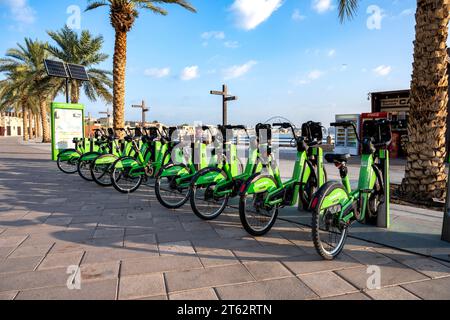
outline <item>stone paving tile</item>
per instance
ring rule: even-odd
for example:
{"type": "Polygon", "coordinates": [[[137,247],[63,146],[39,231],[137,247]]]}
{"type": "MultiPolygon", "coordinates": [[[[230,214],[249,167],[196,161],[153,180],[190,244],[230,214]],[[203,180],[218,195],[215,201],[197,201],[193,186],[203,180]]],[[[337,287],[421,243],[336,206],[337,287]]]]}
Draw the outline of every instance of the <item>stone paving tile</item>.
{"type": "Polygon", "coordinates": [[[155,300],[159,301],[168,300],[168,297],[165,295],[159,295],[155,296],[152,296],[140,298],[134,299],[135,300],[155,300]]]}
{"type": "Polygon", "coordinates": [[[213,288],[206,288],[204,289],[195,290],[180,292],[169,294],[169,300],[186,300],[190,301],[197,300],[218,300],[218,298],[213,288]]]}
{"type": "Polygon", "coordinates": [[[0,247],[0,259],[2,259],[9,255],[16,247],[0,247]]]}
{"type": "Polygon", "coordinates": [[[243,237],[245,238],[227,239],[225,242],[222,238],[206,239],[193,239],[192,242],[196,251],[199,252],[210,251],[220,249],[233,249],[237,248],[248,247],[258,245],[258,242],[254,238],[250,237],[243,237]]]}
{"type": "Polygon", "coordinates": [[[127,259],[132,259],[145,258],[151,256],[159,256],[158,252],[154,252],[142,250],[126,249],[122,249],[99,249],[87,251],[83,259],[82,264],[99,263],[101,262],[116,261],[127,259]]]}
{"type": "Polygon", "coordinates": [[[363,293],[359,292],[355,293],[353,293],[342,295],[324,298],[323,300],[371,300],[368,296],[363,293]]]}
{"type": "Polygon", "coordinates": [[[263,281],[250,283],[226,286],[215,288],[220,299],[225,300],[300,300],[316,298],[318,296],[296,277],[295,277],[263,281]]]}
{"type": "Polygon", "coordinates": [[[431,278],[436,278],[450,276],[450,268],[432,259],[428,258],[418,258],[414,259],[408,259],[403,261],[402,263],[415,270],[422,273],[431,278]]]}
{"type": "Polygon", "coordinates": [[[198,254],[199,257],[202,263],[205,267],[210,267],[227,265],[240,263],[234,255],[230,250],[219,249],[219,250],[206,251],[199,253],[198,254]]]}
{"type": "Polygon", "coordinates": [[[294,245],[271,245],[263,246],[259,245],[257,246],[248,247],[235,249],[234,248],[233,252],[238,258],[241,262],[264,261],[271,261],[292,257],[304,255],[304,251],[303,251],[298,247],[294,245]]]}
{"type": "Polygon", "coordinates": [[[229,284],[248,282],[253,281],[253,278],[247,270],[241,265],[229,265],[231,266],[226,266],[185,271],[170,272],[165,274],[168,292],[182,291],[192,289],[211,287],[229,284]]]}
{"type": "Polygon", "coordinates": [[[190,242],[191,241],[178,241],[180,242],[164,243],[160,243],[159,246],[159,251],[161,256],[168,255],[195,255],[195,251],[190,242]]]}
{"type": "Polygon", "coordinates": [[[321,297],[326,297],[338,295],[346,294],[358,291],[357,289],[341,278],[334,273],[329,271],[325,271],[327,272],[322,272],[310,274],[300,275],[299,278],[311,289],[318,295],[321,297]]]}
{"type": "Polygon", "coordinates": [[[55,254],[48,254],[41,263],[38,268],[38,270],[49,269],[63,267],[67,267],[71,265],[79,265],[79,264],[84,253],[84,251],[74,251],[74,252],[55,254]]]}
{"type": "Polygon", "coordinates": [[[352,268],[361,266],[361,264],[348,256],[344,254],[339,255],[336,259],[329,261],[324,260],[316,254],[312,255],[307,255],[296,257],[281,259],[281,262],[292,272],[297,275],[312,273],[317,272],[339,270],[352,268]]]}
{"type": "MultiPolygon", "coordinates": [[[[6,259],[0,262],[0,273],[20,272],[27,271],[34,271],[37,266],[41,260],[42,260],[43,256],[26,256],[28,257],[10,258],[6,259]]],[[[2,275],[5,276],[7,275],[2,275]]]]}
{"type": "Polygon", "coordinates": [[[417,259],[418,255],[395,249],[386,247],[375,247],[374,250],[390,258],[399,262],[400,262],[411,259],[417,259]]]}
{"type": "Polygon", "coordinates": [[[4,292],[0,293],[0,301],[11,300],[13,300],[16,296],[18,292],[19,291],[12,291],[10,292],[4,292]]]}
{"type": "Polygon", "coordinates": [[[66,241],[57,241],[54,246],[53,246],[49,252],[49,254],[66,253],[74,252],[79,251],[83,251],[89,247],[83,243],[70,242],[66,241]]]}
{"type": "Polygon", "coordinates": [[[74,289],[70,290],[65,286],[28,290],[22,291],[17,295],[16,300],[114,300],[116,297],[117,280],[102,280],[104,281],[82,282],[80,290],[74,289]]]}
{"type": "Polygon", "coordinates": [[[244,265],[253,276],[257,280],[266,280],[278,278],[290,277],[294,275],[279,262],[275,261],[268,261],[266,262],[255,262],[245,263],[244,265]]]}
{"type": "Polygon", "coordinates": [[[412,294],[401,287],[400,286],[396,286],[394,287],[390,287],[382,288],[378,290],[370,290],[366,291],[366,294],[370,296],[372,299],[377,300],[419,300],[421,299],[412,294]]]}
{"type": "Polygon", "coordinates": [[[48,253],[51,248],[54,244],[50,244],[46,245],[35,245],[25,246],[21,245],[15,250],[13,252],[9,257],[10,258],[14,258],[32,256],[43,256],[48,253]]]}
{"type": "Polygon", "coordinates": [[[212,228],[210,224],[206,222],[202,221],[196,221],[192,222],[182,222],[183,229],[186,231],[190,232],[195,231],[199,231],[212,230],[212,228]]]}
{"type": "Polygon", "coordinates": [[[142,275],[123,277],[120,278],[119,289],[119,299],[133,299],[142,297],[162,295],[165,294],[165,287],[163,274],[149,274],[145,275],[142,275]]]}
{"type": "Polygon", "coordinates": [[[69,275],[66,272],[67,268],[60,268],[58,269],[45,270],[37,271],[25,272],[11,273],[6,277],[0,277],[0,292],[4,291],[21,290],[36,288],[46,287],[61,286],[65,285],[69,275]]]}
{"type": "MultiPolygon", "coordinates": [[[[393,262],[388,264],[382,265],[380,266],[381,276],[381,287],[397,285],[404,283],[428,279],[427,277],[397,262],[393,262]]],[[[367,281],[370,275],[367,272],[367,266],[337,271],[335,272],[342,277],[353,285],[360,289],[366,289],[367,281]]]]}
{"type": "Polygon", "coordinates": [[[379,253],[372,249],[365,248],[363,249],[346,250],[345,253],[354,259],[363,264],[368,265],[380,265],[387,264],[393,262],[393,260],[384,255],[379,253]]]}
{"type": "Polygon", "coordinates": [[[198,257],[193,256],[164,256],[160,257],[154,257],[142,259],[135,259],[123,260],[121,268],[121,275],[123,276],[143,274],[152,273],[156,273],[174,271],[179,271],[197,269],[202,269],[203,267],[198,257]]]}
{"type": "MultiPolygon", "coordinates": [[[[216,239],[220,239],[217,233],[213,230],[205,230],[200,232],[176,231],[161,231],[157,232],[157,238],[160,243],[192,240],[192,241],[196,240],[205,241],[216,239]]],[[[224,240],[219,240],[222,241],[224,240]]]]}
{"type": "Polygon", "coordinates": [[[95,232],[93,237],[96,238],[106,238],[119,237],[123,237],[125,232],[125,229],[123,228],[97,228],[95,232]]]}
{"type": "Polygon", "coordinates": [[[248,236],[248,233],[243,229],[241,225],[235,225],[237,226],[229,227],[214,227],[215,232],[221,237],[224,238],[236,238],[248,236]]]}
{"type": "Polygon", "coordinates": [[[7,236],[1,235],[0,238],[0,247],[15,247],[17,246],[25,240],[27,236],[26,235],[16,236],[7,236]]]}
{"type": "Polygon", "coordinates": [[[130,236],[134,236],[152,234],[154,235],[154,230],[153,228],[137,226],[135,227],[126,227],[125,230],[125,238],[129,237],[130,236]]]}
{"type": "Polygon", "coordinates": [[[124,247],[124,243],[123,236],[117,236],[115,237],[103,238],[99,238],[84,240],[83,242],[86,246],[87,250],[95,250],[101,248],[122,248],[124,247]]]}
{"type": "Polygon", "coordinates": [[[46,219],[44,223],[49,225],[60,226],[67,226],[71,223],[72,219],[71,217],[55,217],[51,216],[47,219],[46,219]]]}
{"type": "Polygon", "coordinates": [[[80,267],[80,272],[82,281],[92,281],[118,278],[120,265],[119,262],[107,262],[105,263],[85,264],[80,267]]]}
{"type": "Polygon", "coordinates": [[[125,236],[124,245],[124,247],[129,248],[141,248],[158,251],[157,243],[155,234],[142,234],[138,235],[131,235],[125,236]]]}
{"type": "Polygon", "coordinates": [[[445,278],[435,279],[427,281],[423,281],[419,282],[402,285],[402,287],[417,296],[423,299],[428,300],[450,300],[450,276],[445,278]]]}
{"type": "Polygon", "coordinates": [[[270,233],[270,234],[263,237],[258,237],[254,238],[258,241],[259,244],[264,245],[290,245],[294,244],[285,238],[280,234],[274,233],[270,233]]]}

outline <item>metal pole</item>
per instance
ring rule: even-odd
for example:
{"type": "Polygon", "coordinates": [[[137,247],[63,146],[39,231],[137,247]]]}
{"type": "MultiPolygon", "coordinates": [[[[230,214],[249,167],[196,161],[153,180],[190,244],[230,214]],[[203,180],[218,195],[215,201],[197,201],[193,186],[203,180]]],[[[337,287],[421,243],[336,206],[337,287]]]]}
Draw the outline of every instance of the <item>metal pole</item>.
{"type": "Polygon", "coordinates": [[[226,126],[228,121],[227,120],[227,93],[228,95],[227,89],[227,85],[224,84],[223,87],[223,126],[226,126]]]}
{"type": "Polygon", "coordinates": [[[146,107],[144,99],[142,102],[142,127],[146,126],[145,125],[146,119],[146,107]]]}
{"type": "Polygon", "coordinates": [[[66,103],[69,103],[69,80],[70,79],[66,78],[66,103]]]}

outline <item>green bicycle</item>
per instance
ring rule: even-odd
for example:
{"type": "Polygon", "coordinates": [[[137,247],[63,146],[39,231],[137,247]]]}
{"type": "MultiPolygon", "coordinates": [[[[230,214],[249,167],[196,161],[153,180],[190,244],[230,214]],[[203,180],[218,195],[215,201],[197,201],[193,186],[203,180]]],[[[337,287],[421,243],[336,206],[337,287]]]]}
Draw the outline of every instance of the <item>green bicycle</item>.
{"type": "Polygon", "coordinates": [[[355,191],[351,189],[346,163],[351,156],[347,154],[328,154],[324,157],[329,163],[334,163],[339,170],[342,182],[328,182],[319,189],[311,203],[312,219],[312,235],[314,244],[318,254],[327,260],[331,260],[338,256],[345,244],[350,225],[356,221],[363,223],[372,223],[376,220],[380,206],[389,200],[389,190],[382,173],[381,161],[389,158],[387,149],[391,142],[391,121],[384,119],[365,121],[363,127],[363,140],[358,135],[354,122],[344,122],[330,124],[335,127],[341,126],[347,128],[352,127],[358,139],[362,145],[362,154],[358,185],[355,191]]]}
{"type": "Polygon", "coordinates": [[[159,140],[155,139],[151,141],[147,141],[139,146],[140,137],[128,138],[136,155],[135,157],[124,157],[120,158],[113,164],[110,178],[113,185],[116,190],[122,193],[132,193],[136,191],[144,181],[154,177],[161,167],[171,161],[171,153],[173,146],[171,139],[171,133],[178,128],[164,128],[161,130],[154,128],[158,131],[159,140]]]}
{"type": "Polygon", "coordinates": [[[222,144],[222,154],[218,154],[218,159],[222,159],[220,166],[207,168],[200,170],[192,179],[190,187],[190,204],[193,211],[198,217],[204,220],[212,220],[218,217],[225,209],[230,198],[236,196],[242,182],[255,173],[258,167],[261,172],[262,165],[257,160],[258,152],[258,148],[252,148],[245,170],[237,154],[237,146],[234,142],[231,133],[235,130],[244,130],[248,134],[247,129],[243,125],[229,126],[218,126],[218,129],[221,134],[215,138],[222,144]]]}
{"type": "Polygon", "coordinates": [[[75,147],[73,148],[63,150],[58,154],[57,159],[57,165],[59,169],[63,172],[67,174],[73,174],[77,172],[77,165],[80,158],[85,153],[94,151],[94,145],[95,137],[100,137],[105,135],[101,129],[96,129],[95,132],[94,137],[88,138],[74,138],[72,141],[75,147]]]}
{"type": "MultiPolygon", "coordinates": [[[[111,176],[114,163],[120,158],[131,157],[135,157],[136,153],[132,145],[130,132],[128,132],[127,137],[123,140],[114,139],[111,143],[113,152],[109,154],[105,154],[98,157],[93,161],[90,168],[92,179],[99,185],[105,187],[112,186],[111,176]]],[[[135,129],[135,136],[141,136],[142,144],[147,147],[158,135],[152,130],[147,131],[147,129],[143,128],[145,134],[142,135],[141,129],[135,129]]]]}
{"type": "MultiPolygon", "coordinates": [[[[207,126],[197,128],[202,131],[199,141],[193,141],[189,140],[190,148],[190,152],[186,154],[186,161],[170,163],[162,167],[160,171],[156,176],[155,187],[155,193],[158,200],[161,205],[169,209],[174,209],[182,207],[189,199],[190,193],[190,184],[193,177],[201,170],[208,167],[213,167],[217,166],[217,156],[214,151],[214,149],[208,162],[207,139],[203,139],[204,133],[208,131],[212,138],[211,142],[214,146],[216,142],[210,128],[207,126]]],[[[186,142],[180,142],[173,150],[183,150],[186,146],[186,142]]]]}
{"type": "Polygon", "coordinates": [[[275,222],[278,215],[279,208],[287,206],[294,206],[298,203],[299,197],[304,208],[308,208],[315,190],[326,182],[326,172],[323,165],[323,152],[320,147],[323,135],[321,123],[311,122],[304,123],[302,127],[302,135],[297,137],[294,127],[289,123],[277,123],[272,125],[286,129],[291,129],[292,133],[294,137],[291,144],[297,148],[297,157],[294,168],[292,178],[284,182],[281,179],[279,169],[275,168],[274,175],[258,175],[247,180],[241,188],[240,193],[239,211],[241,222],[247,232],[254,236],[261,236],[269,232],[275,222]]]}

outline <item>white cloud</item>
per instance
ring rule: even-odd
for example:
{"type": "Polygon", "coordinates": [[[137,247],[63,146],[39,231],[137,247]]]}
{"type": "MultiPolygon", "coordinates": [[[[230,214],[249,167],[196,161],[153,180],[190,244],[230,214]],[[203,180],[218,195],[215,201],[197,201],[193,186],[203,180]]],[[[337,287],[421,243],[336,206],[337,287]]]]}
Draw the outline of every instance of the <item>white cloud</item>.
{"type": "Polygon", "coordinates": [[[9,7],[12,19],[20,23],[31,24],[35,21],[36,17],[36,13],[34,9],[29,5],[27,0],[0,0],[0,4],[4,4],[9,7]]]}
{"type": "Polygon", "coordinates": [[[411,8],[403,10],[400,14],[400,16],[409,16],[414,14],[415,13],[414,9],[411,8]]]}
{"type": "Polygon", "coordinates": [[[301,14],[299,9],[295,9],[291,17],[293,19],[291,20],[298,21],[302,21],[306,19],[306,16],[305,16],[301,14]]]}
{"type": "Polygon", "coordinates": [[[334,9],[334,7],[332,4],[332,0],[314,0],[312,6],[315,11],[319,13],[324,13],[326,12],[334,9]]]}
{"type": "Polygon", "coordinates": [[[316,80],[323,76],[324,72],[323,72],[319,70],[315,70],[311,71],[308,75],[308,79],[312,80],[316,80]]]}
{"type": "Polygon", "coordinates": [[[235,65],[226,69],[223,70],[224,80],[228,80],[241,77],[247,73],[251,70],[253,66],[257,64],[257,62],[253,60],[251,60],[246,63],[242,65],[235,65]]]}
{"type": "Polygon", "coordinates": [[[193,66],[189,66],[184,68],[180,77],[181,79],[182,80],[186,81],[194,79],[199,77],[199,67],[195,65],[193,66]]]}
{"type": "Polygon", "coordinates": [[[336,54],[336,50],[334,49],[330,49],[332,50],[329,50],[327,54],[329,58],[330,57],[334,57],[336,54]]]}
{"type": "Polygon", "coordinates": [[[216,39],[221,40],[225,39],[225,33],[222,31],[209,31],[207,32],[203,32],[201,36],[201,38],[207,40],[212,39],[216,39]]]}
{"type": "Polygon", "coordinates": [[[225,41],[224,44],[225,47],[234,49],[239,47],[239,45],[238,41],[225,41]]]}
{"type": "Polygon", "coordinates": [[[386,76],[390,74],[392,70],[392,68],[391,66],[381,65],[372,70],[374,73],[379,76],[386,76]]]}
{"type": "Polygon", "coordinates": [[[145,70],[144,73],[147,77],[148,76],[155,78],[162,78],[167,77],[170,73],[170,68],[166,67],[167,68],[150,68],[145,70]]]}
{"type": "Polygon", "coordinates": [[[273,12],[277,10],[282,4],[282,0],[235,0],[232,6],[231,5],[231,10],[235,13],[238,26],[246,30],[252,30],[265,21],[271,16],[273,12]]]}

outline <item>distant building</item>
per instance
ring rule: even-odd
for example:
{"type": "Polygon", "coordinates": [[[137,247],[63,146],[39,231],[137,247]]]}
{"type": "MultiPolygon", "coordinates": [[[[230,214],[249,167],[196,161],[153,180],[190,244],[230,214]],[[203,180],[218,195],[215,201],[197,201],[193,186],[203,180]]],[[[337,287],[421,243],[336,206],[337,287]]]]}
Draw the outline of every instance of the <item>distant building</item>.
{"type": "Polygon", "coordinates": [[[22,115],[21,113],[11,112],[3,112],[1,113],[0,114],[0,136],[22,136],[23,132],[23,122],[22,115]]]}

